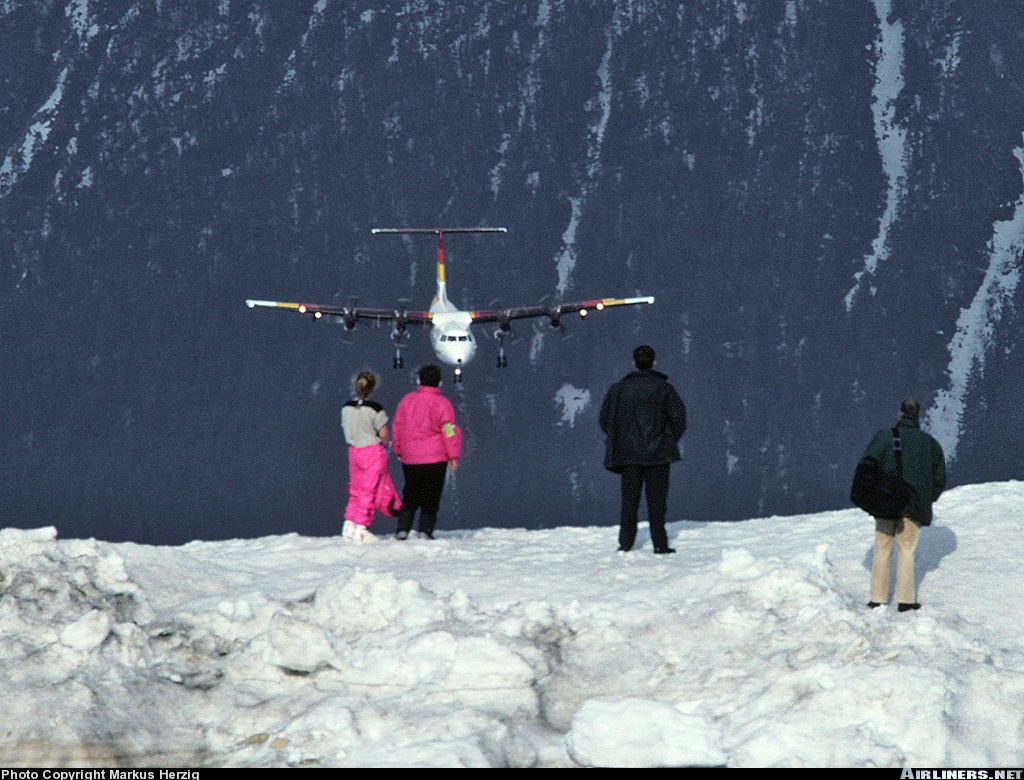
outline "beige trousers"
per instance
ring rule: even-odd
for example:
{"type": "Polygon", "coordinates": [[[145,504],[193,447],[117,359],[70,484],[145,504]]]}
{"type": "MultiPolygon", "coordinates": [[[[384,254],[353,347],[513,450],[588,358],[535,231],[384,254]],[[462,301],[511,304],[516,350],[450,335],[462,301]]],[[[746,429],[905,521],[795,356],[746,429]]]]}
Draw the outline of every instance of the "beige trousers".
{"type": "Polygon", "coordinates": [[[898,603],[916,603],[914,560],[920,532],[920,528],[911,518],[904,518],[896,522],[880,520],[876,522],[876,528],[871,583],[871,602],[884,603],[888,601],[889,591],[892,550],[895,541],[897,551],[896,598],[898,603]]]}

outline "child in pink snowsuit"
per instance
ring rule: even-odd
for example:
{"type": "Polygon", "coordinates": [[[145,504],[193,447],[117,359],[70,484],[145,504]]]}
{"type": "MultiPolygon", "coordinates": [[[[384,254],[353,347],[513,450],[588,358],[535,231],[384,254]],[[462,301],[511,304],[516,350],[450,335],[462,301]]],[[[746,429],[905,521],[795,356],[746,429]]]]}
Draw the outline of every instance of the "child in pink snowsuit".
{"type": "Polygon", "coordinates": [[[386,445],[388,441],[387,416],[380,404],[368,400],[377,382],[373,372],[360,372],[356,380],[356,398],[346,403],[341,412],[341,423],[348,446],[349,474],[348,497],[342,534],[344,538],[367,541],[373,538],[368,529],[377,510],[393,517],[398,515],[401,503],[388,471],[386,445]]]}

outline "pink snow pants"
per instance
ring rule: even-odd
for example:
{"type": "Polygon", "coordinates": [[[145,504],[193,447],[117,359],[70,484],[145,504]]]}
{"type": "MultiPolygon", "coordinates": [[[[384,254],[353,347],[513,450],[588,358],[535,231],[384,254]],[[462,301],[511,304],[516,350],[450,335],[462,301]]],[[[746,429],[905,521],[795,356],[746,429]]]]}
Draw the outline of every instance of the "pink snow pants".
{"type": "Polygon", "coordinates": [[[387,452],[382,444],[376,444],[364,447],[348,447],[349,472],[348,499],[344,517],[355,524],[366,527],[370,525],[376,511],[396,517],[402,505],[387,469],[387,452]]]}

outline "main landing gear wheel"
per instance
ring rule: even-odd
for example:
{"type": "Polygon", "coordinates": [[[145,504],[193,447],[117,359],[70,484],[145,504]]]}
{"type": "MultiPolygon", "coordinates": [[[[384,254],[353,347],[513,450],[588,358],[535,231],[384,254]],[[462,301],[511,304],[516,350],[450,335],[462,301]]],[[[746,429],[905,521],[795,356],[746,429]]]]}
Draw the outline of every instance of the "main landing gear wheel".
{"type": "Polygon", "coordinates": [[[496,364],[498,368],[502,368],[507,367],[508,362],[504,347],[504,340],[512,334],[511,328],[505,323],[495,330],[494,335],[499,344],[499,350],[496,364]]]}
{"type": "Polygon", "coordinates": [[[395,349],[395,355],[393,361],[393,368],[400,369],[404,367],[404,361],[401,349],[409,342],[410,335],[402,324],[397,324],[391,334],[391,339],[395,349]]]}

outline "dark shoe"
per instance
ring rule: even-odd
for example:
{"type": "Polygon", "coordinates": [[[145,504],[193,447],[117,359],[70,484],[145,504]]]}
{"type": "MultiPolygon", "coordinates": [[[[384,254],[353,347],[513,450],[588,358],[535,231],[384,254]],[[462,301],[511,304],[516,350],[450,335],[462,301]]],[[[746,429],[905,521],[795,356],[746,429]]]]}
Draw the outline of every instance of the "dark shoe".
{"type": "Polygon", "coordinates": [[[437,515],[421,511],[420,517],[417,525],[420,537],[425,538],[433,539],[437,521],[437,515]]]}
{"type": "Polygon", "coordinates": [[[872,608],[872,609],[877,608],[881,606],[881,603],[873,601],[869,601],[868,603],[867,601],[867,607],[872,608]]]}
{"type": "Polygon", "coordinates": [[[667,548],[655,549],[654,552],[656,554],[669,554],[677,552],[674,548],[666,547],[667,548]]]}
{"type": "Polygon", "coordinates": [[[627,547],[622,546],[618,547],[617,552],[630,552],[632,548],[628,547],[627,547]]]}
{"type": "Polygon", "coordinates": [[[405,530],[400,530],[396,532],[395,537],[398,540],[405,540],[408,538],[409,532],[405,530]]]}
{"type": "Polygon", "coordinates": [[[904,612],[913,610],[917,610],[921,608],[921,603],[898,603],[898,612],[904,612]]]}

